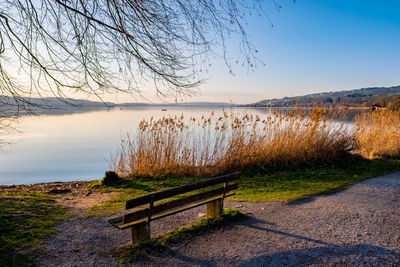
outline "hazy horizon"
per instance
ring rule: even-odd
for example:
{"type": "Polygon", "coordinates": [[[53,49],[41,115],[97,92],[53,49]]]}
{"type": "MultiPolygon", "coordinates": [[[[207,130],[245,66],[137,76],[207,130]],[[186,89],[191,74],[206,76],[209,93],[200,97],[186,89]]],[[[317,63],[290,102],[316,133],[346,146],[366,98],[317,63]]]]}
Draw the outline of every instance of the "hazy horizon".
{"type": "MultiPolygon", "coordinates": [[[[182,105],[191,103],[196,104],[206,103],[215,104],[225,104],[240,105],[253,104],[260,101],[265,100],[280,99],[286,97],[293,97],[306,96],[312,94],[320,94],[356,90],[370,88],[385,88],[400,87],[400,85],[392,85],[390,86],[370,86],[359,88],[351,88],[332,90],[321,91],[317,91],[312,93],[308,93],[293,95],[285,95],[281,97],[271,98],[263,98],[257,99],[252,102],[244,102],[240,103],[229,101],[219,101],[211,99],[209,101],[205,100],[202,101],[195,98],[185,99],[188,101],[182,101],[174,102],[176,101],[165,102],[167,101],[161,102],[162,101],[156,102],[151,102],[150,100],[142,99],[135,101],[133,99],[127,98],[126,101],[115,102],[104,99],[101,99],[105,102],[110,102],[113,104],[121,105],[122,104],[134,104],[157,105],[171,105],[178,104],[176,105],[182,104],[182,105]]],[[[71,97],[70,99],[78,101],[87,101],[85,100],[96,102],[102,102],[97,98],[89,97],[81,98],[71,97]]],[[[50,98],[57,98],[52,96],[47,97],[50,98]]]]}

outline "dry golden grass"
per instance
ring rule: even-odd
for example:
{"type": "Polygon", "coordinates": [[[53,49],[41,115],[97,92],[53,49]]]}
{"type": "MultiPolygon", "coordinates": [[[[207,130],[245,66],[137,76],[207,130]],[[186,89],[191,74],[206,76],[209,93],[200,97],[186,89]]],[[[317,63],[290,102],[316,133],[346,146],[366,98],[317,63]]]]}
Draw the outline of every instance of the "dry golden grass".
{"type": "Polygon", "coordinates": [[[366,158],[371,159],[386,156],[400,156],[400,111],[380,110],[378,111],[364,113],[355,117],[354,122],[354,151],[366,158]]]}
{"type": "Polygon", "coordinates": [[[300,110],[285,115],[276,111],[264,118],[246,113],[224,112],[220,117],[213,113],[209,116],[200,119],[179,117],[167,117],[157,120],[142,121],[135,137],[128,135],[122,140],[120,151],[112,162],[115,171],[125,176],[160,176],[164,175],[193,176],[213,175],[253,167],[266,167],[274,165],[284,165],[296,163],[324,161],[334,160],[341,157],[351,149],[351,136],[343,124],[334,120],[332,113],[315,107],[307,113],[300,110]]]}

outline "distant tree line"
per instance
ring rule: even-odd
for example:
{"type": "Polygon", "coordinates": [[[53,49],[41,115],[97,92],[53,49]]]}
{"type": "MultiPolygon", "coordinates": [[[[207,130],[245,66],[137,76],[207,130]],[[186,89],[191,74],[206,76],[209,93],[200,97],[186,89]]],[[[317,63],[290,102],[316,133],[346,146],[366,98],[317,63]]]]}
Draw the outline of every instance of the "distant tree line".
{"type": "Polygon", "coordinates": [[[338,107],[371,107],[375,105],[393,110],[400,110],[400,86],[386,88],[382,87],[376,88],[370,88],[358,89],[350,91],[341,91],[326,93],[320,93],[294,97],[286,97],[279,99],[264,100],[254,104],[251,106],[282,107],[292,107],[296,105],[303,107],[308,107],[316,105],[325,107],[329,106],[338,107]]]}
{"type": "Polygon", "coordinates": [[[350,95],[340,96],[335,98],[329,97],[321,98],[309,99],[307,104],[307,99],[302,100],[296,103],[301,106],[311,106],[315,105],[324,106],[329,106],[331,105],[337,107],[341,106],[348,107],[370,107],[374,105],[377,105],[381,107],[386,107],[393,110],[400,110],[400,96],[380,95],[382,96],[366,96],[354,94],[350,95]]]}
{"type": "Polygon", "coordinates": [[[346,96],[330,97],[301,98],[295,99],[283,99],[274,101],[270,103],[265,104],[266,106],[279,107],[291,107],[296,105],[301,106],[305,106],[307,107],[316,105],[321,106],[348,107],[370,107],[373,105],[378,105],[381,107],[386,107],[392,110],[400,110],[400,96],[367,96],[345,95],[346,96]]]}

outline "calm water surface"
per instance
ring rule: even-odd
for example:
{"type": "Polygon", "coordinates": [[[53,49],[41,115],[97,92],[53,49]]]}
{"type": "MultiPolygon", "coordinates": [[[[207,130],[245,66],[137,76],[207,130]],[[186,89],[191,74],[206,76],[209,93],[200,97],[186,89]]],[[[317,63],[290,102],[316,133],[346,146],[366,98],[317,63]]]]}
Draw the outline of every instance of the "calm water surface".
{"type": "MultiPolygon", "coordinates": [[[[213,111],[222,112],[222,108],[168,108],[167,112],[157,108],[141,108],[123,109],[99,110],[81,113],[58,115],[44,115],[35,117],[29,116],[21,117],[17,127],[20,132],[0,137],[11,143],[0,148],[0,185],[35,183],[57,181],[92,180],[101,178],[106,170],[110,169],[108,162],[110,155],[115,154],[119,146],[121,138],[128,132],[134,132],[138,125],[139,121],[143,119],[158,118],[183,114],[187,117],[191,116],[200,118],[204,114],[209,114],[213,111]]],[[[267,113],[266,109],[251,109],[251,113],[263,115],[267,113]]],[[[235,108],[235,111],[241,112],[247,110],[235,108]]]]}

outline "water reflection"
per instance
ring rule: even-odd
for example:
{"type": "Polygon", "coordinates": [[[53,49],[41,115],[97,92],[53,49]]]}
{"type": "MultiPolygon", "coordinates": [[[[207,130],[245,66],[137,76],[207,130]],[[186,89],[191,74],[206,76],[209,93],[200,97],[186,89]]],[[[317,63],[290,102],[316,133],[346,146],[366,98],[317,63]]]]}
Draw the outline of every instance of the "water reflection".
{"type": "Polygon", "coordinates": [[[17,124],[18,126],[18,121],[16,117],[1,117],[0,115],[0,151],[7,145],[12,144],[14,141],[18,133],[17,124]]]}

